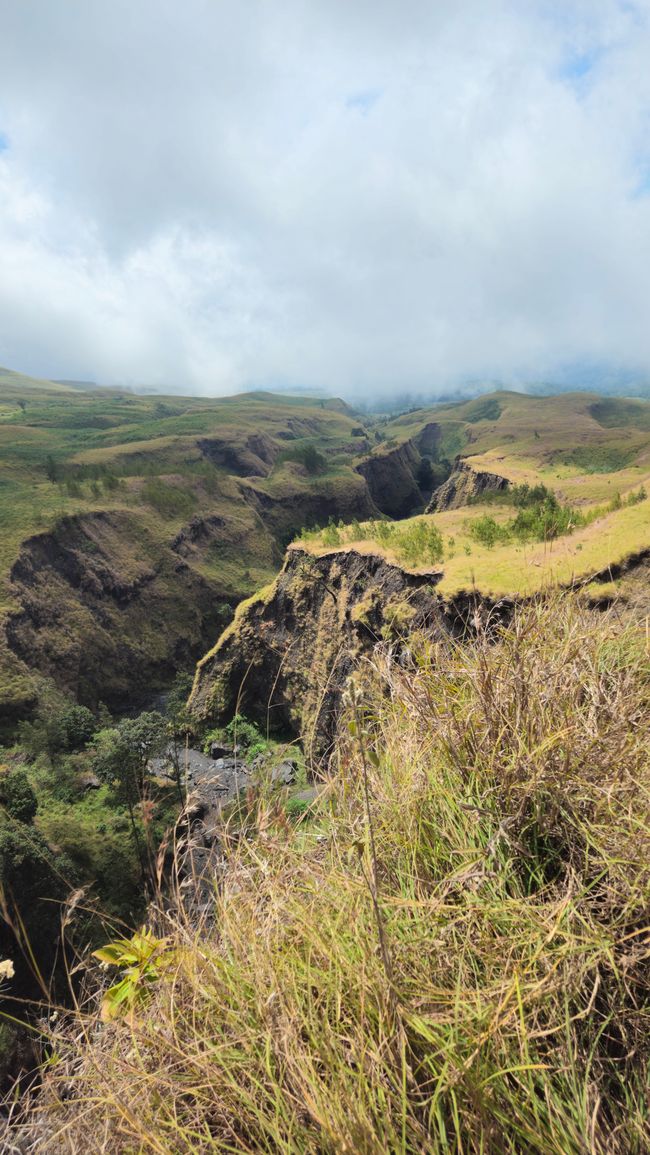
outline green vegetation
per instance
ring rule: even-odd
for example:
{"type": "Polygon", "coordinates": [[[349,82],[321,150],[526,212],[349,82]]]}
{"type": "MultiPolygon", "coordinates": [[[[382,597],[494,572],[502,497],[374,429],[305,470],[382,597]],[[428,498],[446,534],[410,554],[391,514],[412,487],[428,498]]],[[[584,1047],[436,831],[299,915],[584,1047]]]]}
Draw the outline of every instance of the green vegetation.
{"type": "MultiPolygon", "coordinates": [[[[296,462],[302,464],[310,475],[322,474],[327,468],[327,459],[312,442],[301,445],[293,446],[282,451],[278,458],[278,463],[289,462],[296,462]]],[[[351,436],[355,435],[352,429],[351,436]]]]}
{"type": "Polygon", "coordinates": [[[464,415],[466,420],[471,424],[475,424],[481,421],[496,421],[500,417],[502,410],[502,406],[499,400],[494,397],[487,397],[483,398],[479,398],[465,405],[464,415]]]}
{"type": "Polygon", "coordinates": [[[204,751],[208,755],[213,742],[222,743],[243,750],[245,762],[250,762],[258,755],[264,753],[270,749],[270,744],[261,732],[257,725],[237,712],[226,726],[210,730],[204,735],[203,744],[204,751]]]}
{"type": "Polygon", "coordinates": [[[588,474],[597,473],[614,473],[623,470],[630,464],[634,457],[634,449],[627,450],[613,446],[595,446],[577,447],[559,454],[557,459],[565,464],[574,466],[580,471],[588,474]]]}
{"type": "Polygon", "coordinates": [[[317,544],[327,548],[375,541],[394,552],[398,560],[409,566],[423,566],[432,565],[443,560],[444,546],[441,534],[431,518],[413,518],[403,522],[394,522],[387,520],[373,520],[362,523],[356,520],[346,526],[340,521],[337,526],[332,522],[325,528],[304,529],[299,538],[300,542],[317,544]]]}
{"type": "MultiPolygon", "coordinates": [[[[52,1026],[50,1045],[57,1058],[45,1072],[38,1118],[55,1120],[71,1150],[91,1150],[97,1134],[115,1155],[200,1151],[321,1152],[501,1152],[505,1155],[644,1155],[650,1144],[647,1092],[650,1052],[647,917],[649,891],[650,763],[646,737],[649,668],[644,636],[609,614],[592,616],[567,597],[523,609],[496,640],[412,644],[413,664],[360,670],[349,689],[349,718],[339,737],[340,770],[330,781],[315,821],[288,824],[285,809],[269,804],[243,839],[223,830],[229,865],[209,916],[202,924],[168,916],[156,974],[139,970],[148,990],[146,1009],[98,1031],[94,1007],[52,1026]]],[[[145,966],[155,956],[137,948],[145,966]]]]}
{"type": "MultiPolygon", "coordinates": [[[[5,750],[5,773],[0,782],[0,805],[13,820],[34,825],[34,837],[59,881],[53,891],[62,897],[72,886],[90,887],[89,909],[77,928],[81,941],[96,941],[103,923],[91,914],[90,908],[96,902],[103,915],[131,923],[143,910],[145,899],[143,880],[148,884],[153,874],[158,845],[184,802],[180,773],[164,782],[157,781],[150,772],[149,760],[161,754],[173,736],[179,737],[182,730],[184,703],[175,702],[172,692],[168,719],[153,711],[113,723],[104,708],[96,715],[45,685],[31,722],[22,722],[19,731],[20,744],[5,750]]],[[[50,941],[39,946],[42,959],[49,960],[57,942],[57,928],[50,927],[50,941]]],[[[187,679],[179,678],[177,691],[187,690],[187,679]]],[[[16,899],[17,909],[24,915],[20,893],[16,899]]]]}

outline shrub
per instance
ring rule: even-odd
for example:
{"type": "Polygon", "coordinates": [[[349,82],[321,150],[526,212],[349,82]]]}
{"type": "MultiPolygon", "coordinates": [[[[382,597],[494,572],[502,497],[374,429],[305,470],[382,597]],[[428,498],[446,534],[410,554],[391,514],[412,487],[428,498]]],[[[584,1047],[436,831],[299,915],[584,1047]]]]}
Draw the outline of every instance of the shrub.
{"type": "Polygon", "coordinates": [[[488,548],[493,548],[496,544],[509,541],[510,533],[507,527],[496,522],[495,520],[487,514],[468,523],[468,530],[471,537],[480,544],[484,545],[488,548]]]}
{"type": "Polygon", "coordinates": [[[236,714],[225,726],[213,729],[206,734],[203,741],[204,753],[209,754],[211,745],[215,742],[230,744],[246,751],[247,760],[252,760],[257,754],[262,753],[269,748],[269,744],[260,730],[257,724],[240,714],[236,714]]]}
{"type": "Polygon", "coordinates": [[[0,806],[4,807],[7,814],[21,823],[30,823],[36,815],[37,809],[37,798],[24,771],[19,769],[14,769],[0,776],[0,806]]]}
{"type": "Polygon", "coordinates": [[[443,539],[432,519],[420,519],[404,530],[399,531],[396,537],[396,546],[400,559],[411,565],[434,564],[442,560],[444,553],[443,539]]]}

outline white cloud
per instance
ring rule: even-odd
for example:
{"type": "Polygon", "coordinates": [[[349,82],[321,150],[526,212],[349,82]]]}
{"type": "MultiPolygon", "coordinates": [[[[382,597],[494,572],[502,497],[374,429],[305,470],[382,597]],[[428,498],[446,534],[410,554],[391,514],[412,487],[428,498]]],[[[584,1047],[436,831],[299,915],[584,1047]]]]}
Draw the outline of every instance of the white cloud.
{"type": "Polygon", "coordinates": [[[35,373],[213,391],[277,384],[309,384],[342,390],[445,387],[469,375],[521,380],[552,376],[569,362],[600,363],[650,375],[650,261],[650,4],[625,0],[492,0],[458,0],[452,5],[384,0],[251,0],[246,5],[219,0],[111,0],[0,0],[0,135],[9,145],[0,154],[0,362],[35,373]]]}

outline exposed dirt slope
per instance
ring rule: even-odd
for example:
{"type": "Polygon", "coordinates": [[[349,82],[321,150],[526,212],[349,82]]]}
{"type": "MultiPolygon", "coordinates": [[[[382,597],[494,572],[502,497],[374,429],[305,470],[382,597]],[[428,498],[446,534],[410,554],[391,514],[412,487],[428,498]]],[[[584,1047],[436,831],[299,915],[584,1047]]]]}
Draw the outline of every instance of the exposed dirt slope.
{"type": "Polygon", "coordinates": [[[350,551],[335,552],[316,557],[300,549],[291,548],[276,582],[237,609],[234,621],[199,664],[189,707],[198,720],[217,724],[239,711],[256,720],[263,728],[302,736],[311,756],[326,757],[335,733],[343,687],[357,660],[382,641],[402,647],[413,630],[460,632],[470,624],[477,609],[476,599],[466,597],[453,604],[444,603],[434,589],[440,574],[413,574],[377,556],[350,551]]]}
{"type": "Polygon", "coordinates": [[[123,512],[106,512],[65,519],[54,532],[36,535],[26,541],[10,574],[19,610],[9,615],[6,625],[7,640],[12,652],[30,668],[50,677],[85,703],[95,704],[99,700],[122,709],[146,698],[178,669],[197,657],[229,611],[224,591],[188,563],[200,550],[200,544],[228,532],[224,524],[196,521],[167,545],[145,535],[138,519],[123,512]]]}
{"type": "Polygon", "coordinates": [[[376,452],[358,465],[356,469],[366,480],[370,496],[379,510],[391,517],[402,518],[421,510],[424,503],[415,476],[421,459],[418,451],[412,441],[408,440],[393,450],[376,452]]]}
{"type": "Polygon", "coordinates": [[[458,508],[468,504],[470,500],[488,491],[501,491],[506,489],[509,483],[506,478],[498,474],[474,469],[470,460],[458,457],[455,462],[453,472],[444,484],[435,490],[427,507],[426,513],[440,512],[458,508]]]}

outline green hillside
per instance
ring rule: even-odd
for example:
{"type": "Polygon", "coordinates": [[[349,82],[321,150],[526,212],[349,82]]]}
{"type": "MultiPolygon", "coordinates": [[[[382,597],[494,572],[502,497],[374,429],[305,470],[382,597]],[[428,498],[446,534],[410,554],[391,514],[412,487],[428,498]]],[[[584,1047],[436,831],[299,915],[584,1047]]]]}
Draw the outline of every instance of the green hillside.
{"type": "MultiPolygon", "coordinates": [[[[443,538],[441,590],[450,592],[474,585],[493,594],[522,592],[588,575],[649,545],[648,504],[627,505],[650,479],[650,403],[580,393],[541,398],[503,391],[467,402],[436,406],[387,420],[362,419],[341,402],[258,392],[220,399],[138,395],[114,389],[75,390],[3,371],[0,377],[0,712],[6,720],[29,709],[38,690],[33,676],[43,674],[91,705],[103,696],[116,705],[130,697],[129,679],[135,679],[143,699],[208,648],[238,601],[268,581],[278,569],[284,547],[303,529],[341,522],[351,528],[311,539],[313,549],[354,543],[416,566],[431,564],[414,544],[406,555],[372,526],[381,517],[421,516],[432,488],[448,478],[459,455],[474,469],[501,475],[513,485],[544,485],[560,502],[580,511],[581,524],[553,543],[479,538],[466,513],[455,509],[436,514],[433,521],[443,538]]],[[[489,513],[495,524],[506,523],[513,513],[503,504],[489,513]]],[[[415,541],[425,532],[416,521],[410,531],[415,541]]]]}
{"type": "Polygon", "coordinates": [[[330,509],[347,516],[368,508],[364,480],[353,470],[353,462],[371,446],[357,420],[342,401],[316,402],[261,393],[221,399],[138,396],[116,390],[76,391],[5,372],[0,379],[0,632],[9,640],[0,646],[0,714],[23,709],[33,697],[32,671],[59,676],[73,693],[96,699],[100,686],[82,686],[70,667],[104,652],[104,678],[110,699],[111,659],[106,645],[95,647],[96,606],[89,616],[81,595],[97,581],[114,590],[136,583],[152,584],[163,620],[149,641],[140,636],[152,613],[146,598],[133,620],[107,602],[106,634],[124,632],[139,651],[157,650],[147,668],[163,663],[165,644],[170,672],[178,642],[187,662],[207,646],[218,624],[207,603],[226,610],[270,577],[280,563],[283,545],[304,522],[325,522],[330,509]],[[178,607],[198,585],[203,597],[202,623],[175,620],[178,607]],[[39,580],[58,604],[57,613],[48,612],[39,580]],[[17,581],[14,567],[23,556],[26,576],[17,581]],[[87,573],[60,575],[63,562],[87,573]],[[41,623],[36,627],[25,625],[25,613],[41,623]]]}

